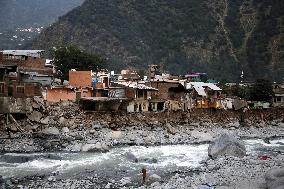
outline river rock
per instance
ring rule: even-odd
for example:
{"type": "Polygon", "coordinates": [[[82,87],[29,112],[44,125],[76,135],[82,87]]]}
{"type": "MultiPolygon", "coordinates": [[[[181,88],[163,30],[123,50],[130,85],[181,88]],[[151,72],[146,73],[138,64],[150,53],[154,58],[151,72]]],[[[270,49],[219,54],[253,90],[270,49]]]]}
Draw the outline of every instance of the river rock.
{"type": "Polygon", "coordinates": [[[167,132],[173,135],[175,135],[177,131],[176,130],[171,124],[168,123],[166,124],[167,132]]]}
{"type": "Polygon", "coordinates": [[[82,146],[81,151],[84,152],[108,152],[109,150],[108,146],[107,145],[103,143],[98,142],[95,144],[86,144],[82,146]]]}
{"type": "Polygon", "coordinates": [[[125,186],[131,184],[131,178],[129,177],[125,177],[120,180],[120,184],[121,186],[125,186]]]}
{"type": "Polygon", "coordinates": [[[43,134],[50,135],[59,135],[60,134],[60,130],[59,132],[58,128],[54,127],[51,127],[47,128],[43,130],[42,131],[43,134]]]}
{"type": "Polygon", "coordinates": [[[92,126],[92,128],[97,130],[102,129],[102,125],[101,125],[97,123],[93,123],[92,126]]]}
{"type": "Polygon", "coordinates": [[[41,113],[37,111],[33,111],[31,114],[27,115],[28,119],[35,122],[40,122],[41,118],[42,118],[42,114],[41,113]]]}
{"type": "Polygon", "coordinates": [[[130,161],[138,163],[136,162],[138,162],[138,158],[132,153],[131,152],[127,152],[123,155],[130,161]]]}
{"type": "Polygon", "coordinates": [[[156,174],[153,174],[149,176],[149,180],[152,182],[156,182],[161,180],[161,177],[160,176],[156,174]]]}
{"type": "Polygon", "coordinates": [[[275,169],[272,169],[267,172],[265,176],[265,178],[267,186],[268,189],[283,189],[284,187],[284,168],[279,168],[275,169]]]}
{"type": "Polygon", "coordinates": [[[112,131],[111,134],[112,139],[117,139],[121,138],[122,134],[121,131],[112,131]]]}
{"type": "Polygon", "coordinates": [[[229,122],[228,127],[239,128],[240,126],[240,125],[239,121],[235,121],[230,123],[229,122]]]}
{"type": "Polygon", "coordinates": [[[108,183],[105,187],[107,189],[113,188],[112,187],[113,184],[112,183],[108,183]]]}
{"type": "Polygon", "coordinates": [[[69,131],[70,130],[66,127],[63,127],[62,129],[62,133],[68,133],[69,131]]]}
{"type": "Polygon", "coordinates": [[[212,135],[209,133],[202,132],[194,130],[195,131],[191,131],[191,136],[197,139],[199,140],[197,141],[212,141],[213,139],[212,135]]]}
{"type": "Polygon", "coordinates": [[[244,157],[246,154],[246,149],[244,144],[240,141],[235,138],[235,137],[228,134],[223,134],[211,144],[209,146],[208,150],[208,154],[211,158],[215,159],[219,156],[227,156],[244,157]]]}
{"type": "Polygon", "coordinates": [[[72,151],[70,152],[80,152],[82,148],[83,145],[81,143],[77,143],[73,145],[70,150],[72,151]]]}

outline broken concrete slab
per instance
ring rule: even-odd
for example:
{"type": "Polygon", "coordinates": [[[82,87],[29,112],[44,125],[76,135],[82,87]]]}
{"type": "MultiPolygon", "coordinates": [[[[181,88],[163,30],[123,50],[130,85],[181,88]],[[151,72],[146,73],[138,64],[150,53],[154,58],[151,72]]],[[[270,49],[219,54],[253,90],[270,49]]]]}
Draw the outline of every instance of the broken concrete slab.
{"type": "Polygon", "coordinates": [[[27,115],[29,120],[32,121],[36,122],[40,122],[41,118],[43,117],[42,113],[37,111],[33,111],[32,113],[27,115]]]}

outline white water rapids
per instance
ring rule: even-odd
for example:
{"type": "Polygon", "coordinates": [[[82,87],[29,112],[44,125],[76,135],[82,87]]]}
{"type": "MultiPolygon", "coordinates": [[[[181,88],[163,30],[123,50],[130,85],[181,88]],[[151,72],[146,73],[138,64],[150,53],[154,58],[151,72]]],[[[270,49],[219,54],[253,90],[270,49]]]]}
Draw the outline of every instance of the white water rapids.
{"type": "MultiPolygon", "coordinates": [[[[44,153],[26,154],[4,154],[0,155],[0,173],[4,178],[17,177],[21,177],[39,175],[50,174],[55,172],[62,175],[76,173],[83,173],[86,171],[122,170],[137,172],[143,167],[147,167],[150,170],[177,170],[180,168],[194,168],[200,166],[200,162],[208,158],[207,150],[209,145],[207,144],[202,144],[198,145],[174,145],[150,147],[137,146],[129,147],[115,148],[107,153],[52,153],[48,154],[44,153]]],[[[271,154],[277,151],[283,153],[284,151],[284,139],[270,141],[270,144],[265,143],[262,139],[255,139],[251,140],[244,140],[248,154],[262,155],[267,154],[271,154]]]]}

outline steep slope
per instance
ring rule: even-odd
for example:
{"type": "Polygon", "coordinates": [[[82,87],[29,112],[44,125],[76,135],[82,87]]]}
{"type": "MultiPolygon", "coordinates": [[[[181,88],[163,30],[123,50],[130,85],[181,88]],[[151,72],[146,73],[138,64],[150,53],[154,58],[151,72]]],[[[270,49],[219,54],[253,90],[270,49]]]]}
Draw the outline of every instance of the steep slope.
{"type": "Polygon", "coordinates": [[[212,78],[238,80],[243,69],[248,80],[265,76],[280,80],[284,73],[283,64],[283,10],[283,0],[177,0],[173,1],[163,0],[123,0],[86,0],[82,6],[73,10],[64,16],[55,24],[45,30],[33,43],[33,48],[44,48],[48,49],[55,46],[63,46],[67,44],[74,44],[89,51],[103,54],[112,64],[113,68],[134,67],[138,69],[146,68],[148,64],[159,64],[165,70],[176,73],[184,73],[192,71],[201,71],[208,72],[212,78]]]}

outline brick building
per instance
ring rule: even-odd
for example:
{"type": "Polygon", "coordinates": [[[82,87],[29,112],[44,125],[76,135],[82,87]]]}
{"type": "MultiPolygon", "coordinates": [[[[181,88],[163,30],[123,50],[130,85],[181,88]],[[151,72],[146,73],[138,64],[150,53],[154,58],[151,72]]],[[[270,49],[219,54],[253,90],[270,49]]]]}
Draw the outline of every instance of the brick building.
{"type": "Polygon", "coordinates": [[[4,51],[0,51],[0,65],[14,65],[18,66],[18,72],[38,72],[36,73],[52,76],[53,74],[53,69],[51,65],[50,67],[50,62],[49,60],[42,57],[44,52],[43,50],[2,50],[4,51]]]}
{"type": "Polygon", "coordinates": [[[22,98],[26,98],[36,96],[41,96],[41,88],[40,84],[35,82],[33,83],[27,83],[22,81],[20,76],[21,75],[17,73],[18,67],[13,65],[12,66],[2,65],[0,65],[0,97],[9,97],[22,98]]]}
{"type": "Polygon", "coordinates": [[[69,71],[69,85],[67,86],[53,86],[48,88],[47,91],[47,95],[46,100],[50,102],[57,102],[70,100],[71,101],[75,101],[80,99],[83,97],[91,97],[93,96],[92,77],[92,71],[69,71]]]}
{"type": "Polygon", "coordinates": [[[92,71],[69,71],[69,83],[71,86],[79,88],[92,87],[92,71]]]}

